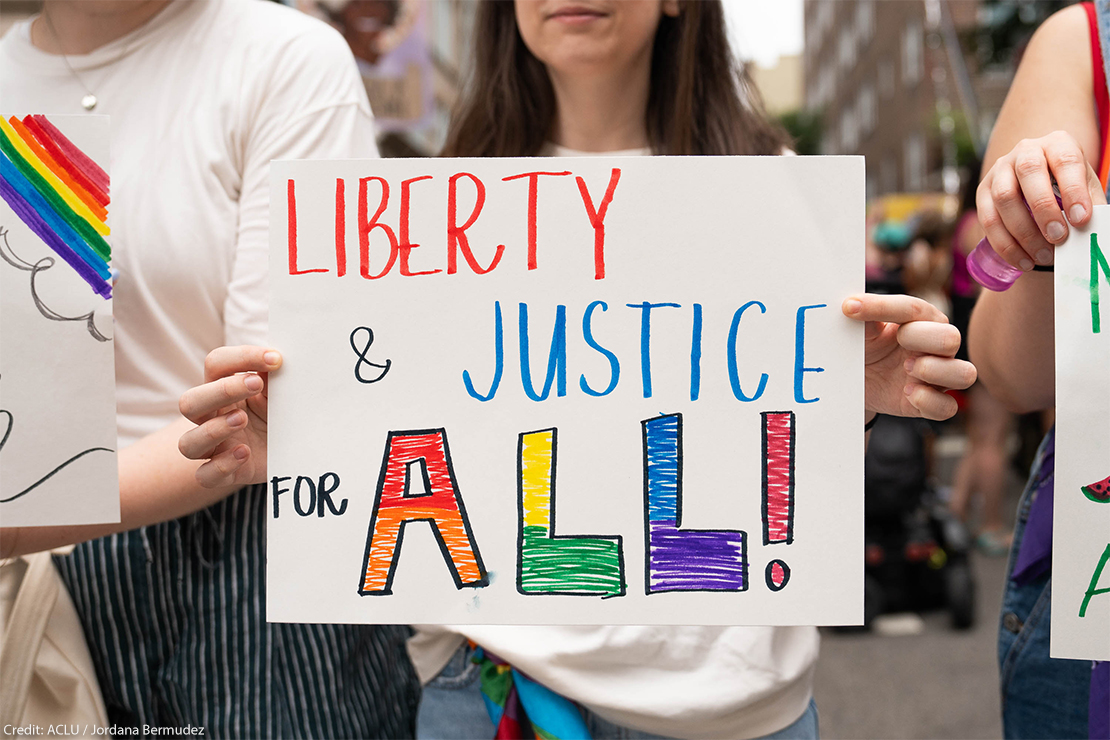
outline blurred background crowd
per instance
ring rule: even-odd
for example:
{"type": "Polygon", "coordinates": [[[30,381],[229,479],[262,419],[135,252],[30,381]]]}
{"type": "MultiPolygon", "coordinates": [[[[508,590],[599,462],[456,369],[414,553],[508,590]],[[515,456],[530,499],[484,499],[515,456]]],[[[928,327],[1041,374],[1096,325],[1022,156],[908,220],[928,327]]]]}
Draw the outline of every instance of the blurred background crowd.
{"type": "MultiPolygon", "coordinates": [[[[934,303],[964,330],[976,289],[962,263],[980,237],[969,192],[979,181],[980,158],[1029,36],[1046,17],[1070,2],[1048,0],[725,0],[735,52],[746,61],[768,109],[793,136],[797,153],[865,155],[868,206],[867,283],[872,292],[911,293],[934,303]]],[[[824,737],[995,737],[1001,735],[994,645],[1014,506],[1037,443],[1052,421],[1042,415],[1014,418],[979,385],[959,395],[961,413],[944,424],[884,417],[873,436],[866,466],[867,627],[826,634],[816,689],[824,737]]],[[[477,4],[471,0],[284,0],[332,24],[343,34],[357,59],[376,118],[381,153],[393,157],[431,156],[440,150],[465,71],[477,4]]],[[[0,31],[40,9],[37,1],[5,0],[0,31]]]]}

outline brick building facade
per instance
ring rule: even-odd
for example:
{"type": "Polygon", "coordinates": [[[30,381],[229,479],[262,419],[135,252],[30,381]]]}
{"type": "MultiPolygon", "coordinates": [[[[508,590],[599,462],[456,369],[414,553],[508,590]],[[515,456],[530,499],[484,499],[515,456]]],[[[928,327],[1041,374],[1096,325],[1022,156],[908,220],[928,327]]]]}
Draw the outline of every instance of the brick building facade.
{"type": "MultiPolygon", "coordinates": [[[[1014,64],[980,64],[980,56],[969,49],[976,33],[1002,15],[986,0],[805,0],[805,97],[807,109],[821,112],[823,127],[822,151],[831,154],[862,154],[866,156],[868,197],[900,191],[957,191],[961,180],[959,143],[982,150],[1012,78],[1014,64]]],[[[1002,11],[1018,12],[1007,6],[1002,11]]]]}

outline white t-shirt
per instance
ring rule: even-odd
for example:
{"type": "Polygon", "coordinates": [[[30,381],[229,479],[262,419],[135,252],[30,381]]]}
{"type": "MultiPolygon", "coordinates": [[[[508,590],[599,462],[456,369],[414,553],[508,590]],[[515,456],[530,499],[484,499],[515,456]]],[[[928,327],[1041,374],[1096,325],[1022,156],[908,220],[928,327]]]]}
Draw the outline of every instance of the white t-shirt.
{"type": "Polygon", "coordinates": [[[179,394],[203,381],[203,360],[209,351],[222,345],[267,342],[269,163],[271,159],[377,157],[371,113],[353,57],[341,36],[325,24],[286,7],[260,0],[176,0],[140,29],[89,54],[65,57],[37,50],[30,42],[30,21],[15,25],[0,43],[0,105],[6,114],[81,114],[86,85],[99,99],[94,113],[111,115],[111,203],[109,207],[114,268],[121,273],[114,292],[118,427],[121,447],[178,419],[179,394]]]}
{"type": "MultiPolygon", "coordinates": [[[[692,740],[757,738],[786,728],[804,713],[810,701],[820,639],[815,627],[625,626],[464,626],[418,626],[407,647],[423,684],[435,677],[466,638],[484,647],[540,683],[586,707],[613,723],[654,734],[692,740]]],[[[591,156],[603,153],[581,152],[550,144],[543,153],[550,156],[591,156]]],[[[650,154],[649,150],[641,149],[602,154],[631,156],[650,154]]]]}

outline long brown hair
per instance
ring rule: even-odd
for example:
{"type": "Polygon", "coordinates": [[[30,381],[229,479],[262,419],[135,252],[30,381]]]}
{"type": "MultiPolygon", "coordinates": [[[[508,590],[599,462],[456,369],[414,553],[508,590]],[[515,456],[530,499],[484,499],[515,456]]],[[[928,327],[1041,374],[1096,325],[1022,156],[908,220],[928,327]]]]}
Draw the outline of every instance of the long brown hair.
{"type": "MultiPolygon", "coordinates": [[[[788,135],[765,116],[761,97],[743,66],[734,61],[727,39],[721,0],[681,0],[679,17],[662,16],[653,44],[649,95],[645,122],[652,150],[658,154],[778,154],[788,143],[788,135]]],[[[528,50],[518,30],[512,0],[486,0],[479,5],[474,30],[476,44],[472,72],[452,120],[443,156],[537,156],[549,138],[556,114],[555,93],[544,65],[528,50]]]]}

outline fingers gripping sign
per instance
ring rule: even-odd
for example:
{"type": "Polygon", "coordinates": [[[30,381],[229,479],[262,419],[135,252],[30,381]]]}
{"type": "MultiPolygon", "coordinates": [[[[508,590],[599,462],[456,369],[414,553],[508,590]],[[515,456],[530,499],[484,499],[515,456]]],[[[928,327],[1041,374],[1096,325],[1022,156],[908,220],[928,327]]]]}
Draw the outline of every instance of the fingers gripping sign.
{"type": "Polygon", "coordinates": [[[181,436],[178,448],[186,458],[205,461],[196,472],[197,481],[205,487],[240,486],[263,482],[266,478],[267,405],[268,374],[281,366],[282,356],[274,350],[251,346],[217,348],[208,355],[205,362],[205,383],[187,391],[181,397],[179,406],[181,414],[198,426],[181,436]]]}
{"type": "Polygon", "coordinates": [[[945,391],[970,387],[977,377],[973,364],[954,358],[961,342],[959,332],[949,324],[944,314],[922,299],[903,295],[889,296],[866,294],[846,299],[842,306],[843,313],[850,318],[865,322],[865,366],[866,382],[865,405],[868,416],[879,413],[943,420],[955,415],[957,402],[945,391]]]}

